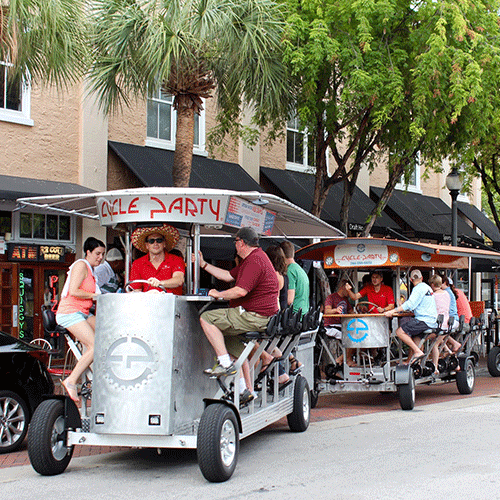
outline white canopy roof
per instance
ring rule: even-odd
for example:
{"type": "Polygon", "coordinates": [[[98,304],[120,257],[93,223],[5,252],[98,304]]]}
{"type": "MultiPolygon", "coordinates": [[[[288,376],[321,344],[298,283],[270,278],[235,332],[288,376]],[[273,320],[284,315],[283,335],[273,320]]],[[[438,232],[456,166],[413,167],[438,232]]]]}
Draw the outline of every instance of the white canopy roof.
{"type": "Polygon", "coordinates": [[[274,195],[265,193],[193,188],[148,187],[140,188],[70,195],[30,197],[17,199],[19,206],[26,206],[99,220],[102,225],[114,227],[124,223],[160,223],[167,222],[173,225],[200,224],[201,234],[212,235],[237,231],[238,227],[253,226],[262,236],[305,238],[336,238],[345,236],[342,232],[297,206],[274,195]]]}

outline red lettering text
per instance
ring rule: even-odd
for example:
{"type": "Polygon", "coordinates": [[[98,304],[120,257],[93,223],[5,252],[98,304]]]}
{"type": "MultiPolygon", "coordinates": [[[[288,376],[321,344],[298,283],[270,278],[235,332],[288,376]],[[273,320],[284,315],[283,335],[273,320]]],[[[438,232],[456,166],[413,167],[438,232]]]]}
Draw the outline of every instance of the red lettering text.
{"type": "Polygon", "coordinates": [[[154,214],[159,213],[166,213],[167,211],[165,206],[163,202],[159,199],[155,197],[151,197],[151,199],[159,204],[161,208],[159,209],[152,209],[150,213],[150,218],[152,219],[154,218],[154,214]]]}

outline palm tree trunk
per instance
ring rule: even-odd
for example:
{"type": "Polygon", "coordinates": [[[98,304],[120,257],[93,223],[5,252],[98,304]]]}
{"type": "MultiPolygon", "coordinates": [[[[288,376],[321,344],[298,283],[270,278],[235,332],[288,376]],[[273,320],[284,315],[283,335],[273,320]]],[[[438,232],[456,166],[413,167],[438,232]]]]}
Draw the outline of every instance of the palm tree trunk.
{"type": "Polygon", "coordinates": [[[193,153],[194,135],[194,108],[192,100],[188,95],[176,95],[174,106],[177,112],[176,148],[175,149],[172,173],[174,187],[188,187],[189,185],[193,153]]]}

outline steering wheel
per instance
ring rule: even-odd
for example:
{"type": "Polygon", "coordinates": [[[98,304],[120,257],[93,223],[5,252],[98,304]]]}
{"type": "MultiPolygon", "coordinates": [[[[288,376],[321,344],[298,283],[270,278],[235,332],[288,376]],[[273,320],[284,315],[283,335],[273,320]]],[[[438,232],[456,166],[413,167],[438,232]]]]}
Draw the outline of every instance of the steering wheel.
{"type": "Polygon", "coordinates": [[[354,306],[354,309],[358,315],[361,312],[358,310],[358,306],[361,306],[370,305],[375,307],[378,314],[378,307],[380,307],[380,306],[371,302],[367,301],[361,303],[359,303],[354,306]]]}
{"type": "MultiPolygon", "coordinates": [[[[124,285],[124,288],[126,292],[132,291],[136,290],[129,285],[131,285],[135,283],[144,283],[149,285],[148,281],[143,279],[139,279],[135,280],[132,280],[128,282],[124,285]]],[[[160,285],[157,287],[152,287],[155,288],[159,288],[166,292],[167,292],[167,290],[164,286],[160,285]]]]}

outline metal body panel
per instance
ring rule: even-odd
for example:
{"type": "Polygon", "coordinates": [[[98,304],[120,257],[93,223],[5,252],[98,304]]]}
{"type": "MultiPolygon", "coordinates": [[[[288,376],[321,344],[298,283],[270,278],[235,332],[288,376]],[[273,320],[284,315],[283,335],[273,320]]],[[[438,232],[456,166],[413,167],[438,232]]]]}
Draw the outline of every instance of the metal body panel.
{"type": "Polygon", "coordinates": [[[213,364],[213,351],[201,329],[198,318],[196,301],[188,302],[171,294],[132,294],[107,294],[99,297],[97,307],[93,392],[91,418],[91,431],[95,433],[157,435],[171,434],[178,428],[192,427],[192,421],[201,416],[204,408],[202,399],[216,392],[216,383],[204,376],[203,369],[213,364]]]}
{"type": "Polygon", "coordinates": [[[342,318],[342,345],[347,348],[360,348],[387,347],[389,344],[389,321],[387,317],[376,315],[361,315],[358,317],[352,317],[342,318]]]}

